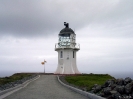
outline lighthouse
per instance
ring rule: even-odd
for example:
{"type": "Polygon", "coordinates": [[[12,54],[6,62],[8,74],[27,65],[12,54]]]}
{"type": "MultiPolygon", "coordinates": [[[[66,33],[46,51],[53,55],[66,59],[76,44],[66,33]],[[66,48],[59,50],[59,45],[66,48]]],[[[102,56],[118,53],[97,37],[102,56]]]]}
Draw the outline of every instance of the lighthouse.
{"type": "Polygon", "coordinates": [[[69,27],[69,23],[64,22],[64,24],[65,28],[60,31],[58,37],[58,43],[55,44],[55,51],[59,52],[58,53],[58,64],[57,68],[55,72],[55,74],[80,74],[80,72],[78,70],[76,61],[76,57],[77,51],[81,50],[80,49],[80,45],[76,43],[76,35],[74,31],[70,28],[69,27]]]}

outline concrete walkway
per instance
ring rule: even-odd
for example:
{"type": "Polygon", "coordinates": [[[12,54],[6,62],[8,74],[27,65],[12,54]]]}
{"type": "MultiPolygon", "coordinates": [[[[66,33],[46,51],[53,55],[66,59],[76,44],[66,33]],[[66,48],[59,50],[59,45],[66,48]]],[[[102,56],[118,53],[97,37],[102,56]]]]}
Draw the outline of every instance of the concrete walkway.
{"type": "Polygon", "coordinates": [[[88,99],[88,98],[73,91],[63,86],[57,81],[57,77],[54,75],[43,75],[37,80],[32,82],[26,87],[10,95],[3,99],[88,99]]]}

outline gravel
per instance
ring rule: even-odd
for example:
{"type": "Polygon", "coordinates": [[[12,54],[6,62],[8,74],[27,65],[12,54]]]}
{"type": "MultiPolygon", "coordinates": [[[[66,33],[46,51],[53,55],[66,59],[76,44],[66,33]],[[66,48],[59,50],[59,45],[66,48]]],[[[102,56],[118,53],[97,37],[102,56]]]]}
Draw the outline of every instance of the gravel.
{"type": "Polygon", "coordinates": [[[3,99],[88,99],[88,98],[71,90],[61,85],[57,80],[57,79],[56,75],[42,75],[39,79],[33,82],[32,82],[26,87],[14,93],[9,96],[8,96],[5,98],[3,99]]]}

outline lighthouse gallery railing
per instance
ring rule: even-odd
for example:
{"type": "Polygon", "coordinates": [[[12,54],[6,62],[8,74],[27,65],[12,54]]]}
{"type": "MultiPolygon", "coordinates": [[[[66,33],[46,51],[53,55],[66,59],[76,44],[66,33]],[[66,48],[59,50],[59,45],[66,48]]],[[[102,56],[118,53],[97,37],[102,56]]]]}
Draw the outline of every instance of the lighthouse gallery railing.
{"type": "Polygon", "coordinates": [[[55,45],[55,49],[64,48],[71,48],[76,49],[80,49],[80,44],[76,43],[75,44],[71,43],[69,44],[71,45],[59,45],[59,43],[56,43],[55,45]]]}

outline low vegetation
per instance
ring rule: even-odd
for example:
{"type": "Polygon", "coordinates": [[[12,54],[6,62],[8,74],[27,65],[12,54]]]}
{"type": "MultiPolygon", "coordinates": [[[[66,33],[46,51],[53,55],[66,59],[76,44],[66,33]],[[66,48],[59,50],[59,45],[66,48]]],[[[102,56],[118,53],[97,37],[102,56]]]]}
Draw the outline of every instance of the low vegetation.
{"type": "Polygon", "coordinates": [[[106,81],[110,79],[115,79],[115,78],[107,74],[84,74],[80,75],[69,75],[65,76],[65,80],[69,83],[76,86],[80,88],[86,88],[87,91],[91,90],[91,88],[95,85],[93,84],[103,85],[105,82],[106,81]]]}
{"type": "Polygon", "coordinates": [[[0,78],[0,85],[6,84],[7,83],[14,82],[14,81],[22,79],[26,77],[32,76],[32,74],[24,73],[17,73],[15,74],[11,75],[13,76],[0,78]]]}

